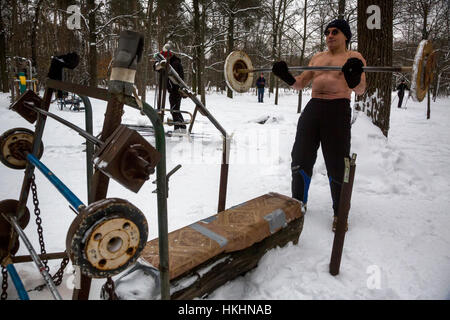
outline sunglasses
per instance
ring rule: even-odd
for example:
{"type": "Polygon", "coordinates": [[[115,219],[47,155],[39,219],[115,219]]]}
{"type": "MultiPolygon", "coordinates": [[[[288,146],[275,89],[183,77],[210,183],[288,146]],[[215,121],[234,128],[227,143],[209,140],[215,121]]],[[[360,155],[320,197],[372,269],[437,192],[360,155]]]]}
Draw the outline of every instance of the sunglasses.
{"type": "MultiPolygon", "coordinates": [[[[339,32],[339,30],[337,29],[335,29],[331,31],[332,36],[333,35],[337,35],[339,32]]],[[[328,36],[330,33],[329,29],[328,31],[327,29],[324,33],[325,36],[328,36]]]]}

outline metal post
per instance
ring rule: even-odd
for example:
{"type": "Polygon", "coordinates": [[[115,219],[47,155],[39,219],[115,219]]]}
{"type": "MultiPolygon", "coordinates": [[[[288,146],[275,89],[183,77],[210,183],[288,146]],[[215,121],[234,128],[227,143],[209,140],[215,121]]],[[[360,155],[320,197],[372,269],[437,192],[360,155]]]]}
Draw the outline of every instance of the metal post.
{"type": "Polygon", "coordinates": [[[338,275],[339,273],[340,266],[344,243],[346,229],[350,207],[353,184],[355,172],[356,163],[356,154],[353,154],[351,160],[349,158],[345,158],[346,165],[345,170],[344,176],[344,180],[342,185],[340,199],[338,213],[338,219],[336,227],[335,235],[333,243],[332,253],[330,263],[330,273],[334,276],[338,275]]]}
{"type": "MultiPolygon", "coordinates": [[[[90,141],[90,140],[86,138],[86,163],[87,185],[87,191],[88,205],[93,202],[92,187],[93,165],[94,143],[90,141]]],[[[84,96],[79,96],[82,100],[85,107],[85,127],[86,131],[91,135],[93,134],[93,125],[92,106],[88,97],[84,96]]]]}

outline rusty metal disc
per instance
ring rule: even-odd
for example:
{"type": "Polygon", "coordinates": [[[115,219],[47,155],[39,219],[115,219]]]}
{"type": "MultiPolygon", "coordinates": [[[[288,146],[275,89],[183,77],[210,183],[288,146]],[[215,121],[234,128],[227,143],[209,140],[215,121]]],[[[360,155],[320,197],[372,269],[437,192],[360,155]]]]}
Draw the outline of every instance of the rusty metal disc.
{"type": "MultiPolygon", "coordinates": [[[[0,161],[8,167],[15,169],[25,169],[27,164],[26,153],[27,152],[31,153],[34,137],[34,133],[32,130],[25,128],[14,128],[7,131],[2,135],[0,137],[0,161]]],[[[36,157],[40,159],[43,153],[44,149],[42,140],[36,157]]]]}
{"type": "Polygon", "coordinates": [[[242,69],[254,69],[250,57],[243,51],[232,51],[227,57],[224,64],[224,70],[225,80],[229,88],[236,92],[240,93],[247,92],[251,87],[253,83],[253,73],[238,73],[237,70],[242,69]]]}
{"type": "Polygon", "coordinates": [[[137,260],[146,243],[148,235],[148,227],[146,218],[141,211],[126,200],[115,198],[111,198],[98,201],[90,205],[86,209],[82,210],[72,223],[69,229],[66,240],[66,248],[74,265],[79,266],[82,273],[91,278],[102,278],[114,276],[124,270],[137,260]]]}
{"type": "Polygon", "coordinates": [[[141,144],[132,144],[125,150],[121,158],[120,165],[120,171],[124,178],[129,181],[141,180],[145,181],[149,179],[149,175],[154,173],[155,169],[151,166],[152,160],[152,153],[149,152],[148,148],[146,148],[141,144]]]}
{"type": "Polygon", "coordinates": [[[414,60],[411,82],[410,92],[413,99],[415,101],[421,102],[424,98],[427,92],[433,76],[435,60],[435,56],[433,52],[432,42],[429,40],[422,40],[419,45],[416,52],[414,60]]]}
{"type": "MultiPolygon", "coordinates": [[[[0,262],[9,255],[14,255],[18,251],[19,247],[19,239],[17,233],[13,231],[11,224],[5,219],[0,214],[0,262]]],[[[0,201],[0,212],[8,216],[17,216],[17,209],[19,201],[11,199],[0,201]]],[[[30,219],[30,215],[29,211],[25,206],[25,211],[21,217],[18,221],[19,226],[24,230],[28,224],[30,219]]]]}

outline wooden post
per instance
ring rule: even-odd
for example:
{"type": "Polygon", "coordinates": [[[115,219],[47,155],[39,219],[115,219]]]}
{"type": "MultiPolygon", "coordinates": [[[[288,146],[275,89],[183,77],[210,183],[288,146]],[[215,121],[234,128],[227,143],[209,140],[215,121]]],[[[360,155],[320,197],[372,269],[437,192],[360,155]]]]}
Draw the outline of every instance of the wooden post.
{"type": "Polygon", "coordinates": [[[338,218],[333,245],[331,258],[330,263],[330,273],[334,276],[339,275],[340,264],[342,255],[347,224],[350,207],[353,184],[355,172],[356,163],[356,154],[353,154],[351,160],[349,158],[345,158],[345,169],[344,180],[342,186],[339,205],[338,218]]]}

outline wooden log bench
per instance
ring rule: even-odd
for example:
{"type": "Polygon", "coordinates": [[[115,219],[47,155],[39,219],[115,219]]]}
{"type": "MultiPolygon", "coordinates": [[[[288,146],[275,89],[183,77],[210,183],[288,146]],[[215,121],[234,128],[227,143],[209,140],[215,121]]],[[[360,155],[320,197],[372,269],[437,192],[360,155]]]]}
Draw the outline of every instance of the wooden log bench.
{"type": "MultiPolygon", "coordinates": [[[[303,226],[303,215],[300,202],[292,198],[276,193],[269,193],[248,201],[207,218],[169,233],[169,268],[171,288],[171,299],[191,299],[207,295],[222,285],[256,267],[261,257],[269,250],[278,246],[282,247],[290,242],[297,243],[303,226]]],[[[158,269],[159,263],[159,256],[158,237],[148,242],[141,255],[140,260],[158,269]]]]}

